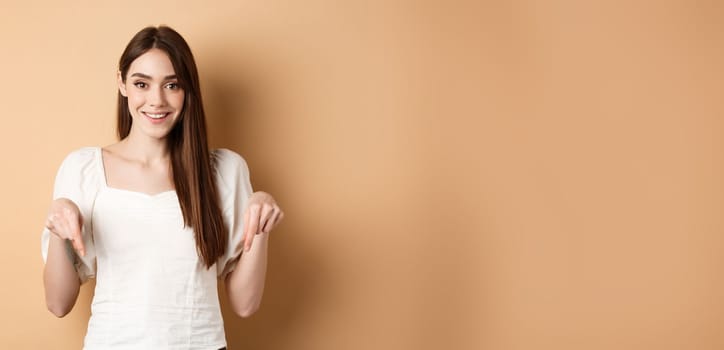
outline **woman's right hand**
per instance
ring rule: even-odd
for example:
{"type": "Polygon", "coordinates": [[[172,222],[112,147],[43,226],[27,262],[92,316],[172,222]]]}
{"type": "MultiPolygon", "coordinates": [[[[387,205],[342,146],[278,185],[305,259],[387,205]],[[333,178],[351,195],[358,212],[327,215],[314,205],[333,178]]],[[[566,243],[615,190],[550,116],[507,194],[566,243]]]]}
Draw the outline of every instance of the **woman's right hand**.
{"type": "Polygon", "coordinates": [[[79,209],[73,201],[65,198],[60,198],[53,201],[51,204],[46,222],[46,227],[56,236],[64,240],[70,240],[73,247],[81,256],[85,256],[85,249],[83,242],[81,230],[83,223],[83,219],[79,209]]]}

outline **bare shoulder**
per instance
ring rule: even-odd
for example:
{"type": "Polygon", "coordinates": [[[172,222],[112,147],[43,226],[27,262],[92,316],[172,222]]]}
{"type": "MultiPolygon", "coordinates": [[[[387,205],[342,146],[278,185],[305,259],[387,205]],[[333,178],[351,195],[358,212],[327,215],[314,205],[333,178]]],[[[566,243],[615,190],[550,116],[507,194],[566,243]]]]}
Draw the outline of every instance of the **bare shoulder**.
{"type": "Polygon", "coordinates": [[[122,148],[120,142],[108,145],[101,147],[101,151],[105,161],[112,160],[118,160],[124,158],[120,155],[122,155],[122,148]]]}

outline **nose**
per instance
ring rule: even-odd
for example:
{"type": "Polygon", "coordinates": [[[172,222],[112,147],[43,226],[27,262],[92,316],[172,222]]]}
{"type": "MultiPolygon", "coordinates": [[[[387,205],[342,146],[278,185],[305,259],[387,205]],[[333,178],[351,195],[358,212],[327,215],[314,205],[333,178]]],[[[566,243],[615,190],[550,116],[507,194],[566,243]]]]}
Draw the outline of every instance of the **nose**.
{"type": "Polygon", "coordinates": [[[164,93],[164,89],[161,85],[160,87],[152,89],[149,93],[148,100],[149,105],[153,107],[158,107],[165,106],[166,102],[166,97],[164,93]]]}

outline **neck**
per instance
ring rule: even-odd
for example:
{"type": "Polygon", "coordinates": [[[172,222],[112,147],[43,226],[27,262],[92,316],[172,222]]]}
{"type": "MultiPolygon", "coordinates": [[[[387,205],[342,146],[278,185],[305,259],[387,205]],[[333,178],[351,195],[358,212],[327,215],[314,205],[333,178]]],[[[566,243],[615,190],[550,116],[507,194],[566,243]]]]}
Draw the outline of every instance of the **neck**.
{"type": "Polygon", "coordinates": [[[126,156],[143,164],[153,164],[161,162],[167,162],[170,156],[170,152],[168,147],[166,138],[159,139],[136,134],[132,132],[120,142],[125,150],[126,156]]]}

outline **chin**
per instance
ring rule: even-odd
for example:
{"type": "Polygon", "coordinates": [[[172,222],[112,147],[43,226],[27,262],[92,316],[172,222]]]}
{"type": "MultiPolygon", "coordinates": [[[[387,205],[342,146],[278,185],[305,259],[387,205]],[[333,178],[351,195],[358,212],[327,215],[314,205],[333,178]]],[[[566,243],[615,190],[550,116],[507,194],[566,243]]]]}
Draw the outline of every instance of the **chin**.
{"type": "Polygon", "coordinates": [[[146,136],[146,137],[158,139],[163,139],[167,137],[175,126],[175,122],[168,125],[144,125],[142,119],[140,123],[133,123],[132,128],[139,127],[137,131],[141,134],[146,136]]]}
{"type": "Polygon", "coordinates": [[[170,133],[172,128],[155,128],[141,127],[138,131],[139,136],[143,135],[143,136],[154,139],[163,139],[167,137],[170,133]]]}
{"type": "Polygon", "coordinates": [[[153,132],[148,134],[150,137],[158,139],[164,139],[168,137],[170,133],[170,129],[163,132],[153,132]]]}

